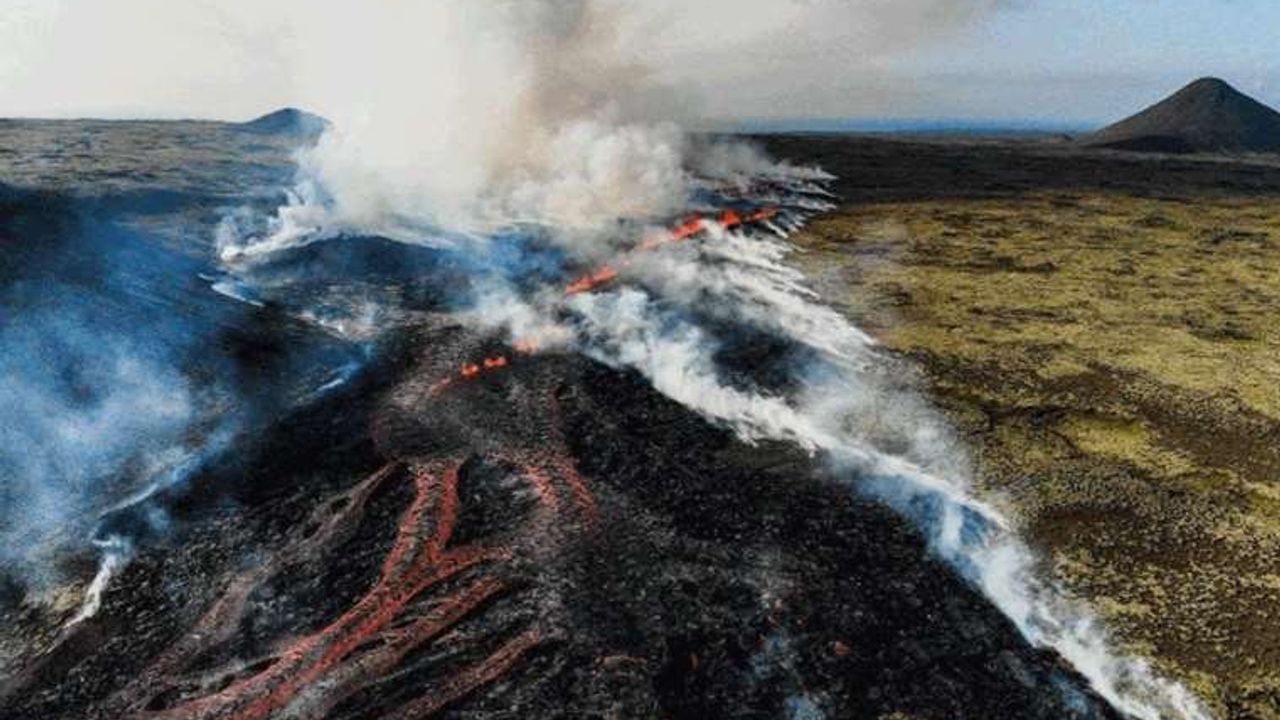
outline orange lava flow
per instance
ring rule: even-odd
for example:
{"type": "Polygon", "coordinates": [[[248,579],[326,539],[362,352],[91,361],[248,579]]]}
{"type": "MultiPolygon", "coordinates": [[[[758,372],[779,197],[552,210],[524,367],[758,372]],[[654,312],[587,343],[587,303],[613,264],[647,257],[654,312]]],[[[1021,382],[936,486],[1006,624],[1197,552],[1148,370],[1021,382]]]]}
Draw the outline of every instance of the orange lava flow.
{"type": "MultiPolygon", "coordinates": [[[[501,539],[451,546],[460,512],[459,481],[464,458],[389,464],[343,494],[317,507],[298,534],[265,562],[232,577],[225,591],[190,629],[113,698],[120,711],[114,716],[169,720],[266,720],[273,717],[324,717],[342,703],[378,692],[391,678],[425,669],[429,674],[422,691],[392,704],[384,716],[406,720],[428,717],[507,673],[541,644],[563,636],[552,613],[542,614],[526,628],[487,630],[486,605],[502,597],[525,603],[521,575],[530,565],[513,561],[517,556],[552,560],[576,534],[599,528],[599,508],[588,482],[580,475],[569,452],[555,391],[547,388],[545,412],[533,424],[530,438],[496,454],[537,498],[525,521],[503,529],[501,539]],[[237,638],[251,612],[258,612],[250,598],[289,569],[321,562],[356,535],[372,499],[393,480],[412,482],[413,496],[398,517],[394,536],[371,587],[326,625],[286,640],[264,660],[228,659],[220,671],[194,670],[214,651],[220,651],[237,638]],[[453,647],[479,637],[486,641],[463,656],[453,652],[439,669],[417,652],[422,648],[453,647]],[[458,625],[474,617],[476,623],[458,631],[458,625]],[[496,648],[471,656],[479,647],[496,648]]],[[[432,386],[432,391],[510,369],[520,357],[540,350],[536,342],[520,339],[509,352],[462,364],[455,374],[432,386]]]]}
{"type": "Polygon", "coordinates": [[[576,503],[584,514],[590,524],[594,525],[598,520],[599,511],[594,497],[585,480],[578,472],[569,459],[558,453],[552,460],[553,466],[570,486],[576,503]]]}
{"type": "MultiPolygon", "coordinates": [[[[316,548],[339,543],[351,534],[355,525],[363,517],[369,498],[401,469],[399,463],[389,463],[362,482],[342,498],[345,502],[340,512],[328,514],[315,520],[317,528],[306,543],[291,547],[274,560],[247,571],[234,578],[225,592],[201,618],[194,627],[153,662],[144,680],[151,680],[183,669],[189,661],[210,647],[226,640],[235,630],[252,592],[277,574],[287,564],[307,560],[316,548]]],[[[139,691],[139,681],[135,681],[129,688],[136,695],[139,691]]]]}
{"type": "MultiPolygon", "coordinates": [[[[192,685],[184,675],[208,651],[230,640],[243,624],[251,594],[289,566],[318,561],[355,535],[373,496],[393,478],[404,478],[402,463],[390,463],[349,491],[317,507],[306,532],[270,560],[233,578],[223,595],[188,632],[124,690],[119,717],[144,717],[153,720],[263,720],[278,716],[320,718],[360,692],[375,692],[415,650],[435,643],[456,644],[476,635],[450,631],[496,598],[519,592],[520,580],[513,583],[501,575],[518,552],[555,553],[571,528],[595,526],[597,509],[590,490],[569,459],[559,425],[551,428],[547,444],[534,451],[514,449],[499,456],[530,487],[537,501],[531,517],[503,546],[477,541],[464,546],[450,546],[460,511],[459,481],[462,459],[432,461],[412,467],[413,497],[398,517],[394,539],[383,559],[375,583],[355,603],[324,627],[290,642],[267,663],[210,693],[165,709],[140,711],[140,707],[170,689],[192,685]],[[567,523],[566,514],[576,516],[581,523],[567,523]]],[[[544,616],[533,625],[506,639],[486,656],[429,681],[416,696],[388,709],[386,717],[408,720],[428,717],[511,671],[522,658],[548,639],[561,636],[549,616],[544,616]]],[[[234,661],[222,674],[241,675],[244,665],[234,661]]],[[[558,421],[558,409],[552,396],[547,417],[558,421]]]]}
{"type": "Polygon", "coordinates": [[[590,528],[594,528],[599,522],[599,508],[586,480],[578,471],[573,462],[569,451],[567,438],[564,432],[563,411],[560,402],[554,393],[547,393],[548,415],[550,419],[551,450],[544,452],[547,463],[557,471],[569,487],[576,503],[583,514],[590,528]]]}
{"type": "Polygon", "coordinates": [[[558,438],[553,437],[551,441],[552,449],[533,452],[516,453],[505,457],[507,461],[520,467],[537,494],[541,504],[540,521],[544,523],[560,518],[562,514],[560,494],[553,479],[557,477],[567,486],[574,505],[587,528],[592,528],[597,525],[599,511],[594,497],[587,483],[564,452],[563,447],[554,447],[560,444],[558,438]]]}
{"type": "MultiPolygon", "coordinates": [[[[746,215],[731,209],[724,210],[715,220],[698,217],[691,218],[665,233],[651,237],[643,241],[616,264],[624,267],[630,263],[629,256],[636,253],[652,251],[664,245],[683,241],[699,235],[708,229],[712,223],[717,224],[726,231],[747,224],[766,221],[778,215],[778,210],[774,208],[765,208],[746,215]]],[[[589,292],[616,279],[619,273],[614,265],[606,265],[601,268],[570,283],[565,290],[566,297],[589,292]]]]}
{"type": "Polygon", "coordinates": [[[573,295],[588,292],[599,286],[609,282],[618,277],[619,273],[615,268],[609,265],[606,265],[598,270],[575,281],[566,287],[565,291],[566,295],[573,295]]]}
{"type": "MultiPolygon", "coordinates": [[[[707,230],[711,222],[727,230],[748,224],[766,221],[779,214],[776,208],[764,208],[746,215],[731,209],[725,210],[714,220],[698,217],[687,220],[668,232],[644,241],[617,262],[617,266],[608,264],[566,285],[564,295],[571,296],[586,293],[610,283],[619,277],[619,266],[624,267],[630,263],[630,256],[638,252],[652,251],[663,245],[689,239],[707,230]]],[[[509,356],[499,355],[483,359],[480,363],[465,362],[455,375],[443,378],[429,387],[426,394],[433,396],[440,394],[458,382],[474,380],[492,372],[508,368],[513,361],[509,356]]],[[[520,339],[513,345],[517,354],[532,354],[538,350],[537,343],[520,339]]]]}
{"type": "Polygon", "coordinates": [[[511,670],[521,657],[537,646],[542,641],[541,634],[536,630],[529,630],[510,640],[486,659],[447,680],[416,701],[406,705],[392,715],[388,716],[388,720],[412,720],[434,715],[448,705],[469,694],[481,686],[493,682],[511,670]]]}
{"type": "MultiPolygon", "coordinates": [[[[497,355],[485,358],[478,363],[464,363],[459,369],[456,375],[444,378],[430,386],[427,390],[427,394],[431,396],[438,395],[457,382],[474,380],[482,376],[507,369],[513,365],[514,357],[507,355],[497,355]]],[[[514,355],[528,355],[537,352],[539,347],[536,342],[528,340],[520,340],[513,343],[514,355]]]]}
{"type": "MultiPolygon", "coordinates": [[[[234,683],[217,693],[157,714],[153,718],[251,720],[266,718],[293,703],[303,689],[338,672],[360,646],[375,638],[392,639],[377,652],[380,662],[355,659],[365,675],[376,667],[393,664],[413,647],[443,632],[483,601],[503,588],[497,581],[482,581],[447,597],[430,612],[406,628],[393,631],[389,629],[421,592],[474,566],[511,557],[507,549],[476,547],[449,549],[445,547],[452,534],[457,512],[458,463],[446,467],[434,466],[422,469],[414,478],[416,497],[401,519],[395,541],[386,558],[377,584],[351,608],[323,629],[294,643],[261,673],[234,683]]],[[[357,682],[336,683],[351,693],[359,689],[357,682]]],[[[340,700],[331,689],[325,702],[340,700]]]]}

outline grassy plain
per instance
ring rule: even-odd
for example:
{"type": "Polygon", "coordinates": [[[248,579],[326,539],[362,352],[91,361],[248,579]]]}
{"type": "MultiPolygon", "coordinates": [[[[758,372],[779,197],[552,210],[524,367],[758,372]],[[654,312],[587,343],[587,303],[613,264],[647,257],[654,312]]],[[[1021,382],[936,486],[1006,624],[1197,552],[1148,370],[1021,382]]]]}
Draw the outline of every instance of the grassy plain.
{"type": "Polygon", "coordinates": [[[929,394],[969,442],[982,485],[1003,497],[1060,582],[1100,608],[1120,642],[1192,685],[1224,718],[1280,718],[1280,174],[1271,162],[1255,158],[1152,158],[1078,151],[1061,144],[918,142],[882,139],[782,138],[769,141],[778,154],[807,156],[844,176],[842,206],[804,231],[796,259],[819,290],[887,347],[920,367],[929,394]]]}

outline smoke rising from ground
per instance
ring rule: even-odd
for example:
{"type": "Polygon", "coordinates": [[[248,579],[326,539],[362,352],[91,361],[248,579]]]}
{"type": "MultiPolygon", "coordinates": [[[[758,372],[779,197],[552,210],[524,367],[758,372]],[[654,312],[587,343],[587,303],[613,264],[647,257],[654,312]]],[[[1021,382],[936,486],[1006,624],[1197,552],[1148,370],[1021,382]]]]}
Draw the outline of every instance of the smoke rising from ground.
{"type": "Polygon", "coordinates": [[[970,488],[968,458],[943,421],[912,390],[898,386],[863,334],[793,288],[778,287],[776,277],[787,273],[748,251],[738,260],[719,254],[742,271],[732,293],[724,294],[721,277],[710,271],[700,293],[679,284],[657,292],[631,289],[574,298],[573,305],[581,319],[579,349],[609,365],[638,370],[661,392],[712,419],[731,425],[745,440],[776,439],[791,441],[825,457],[838,476],[847,478],[861,492],[882,500],[918,525],[933,551],[973,584],[1010,618],[1032,644],[1055,649],[1118,709],[1143,720],[1209,717],[1200,704],[1185,688],[1160,678],[1145,662],[1116,655],[1093,614],[1043,579],[1034,556],[999,510],[975,496],[970,488]],[[717,361],[718,340],[687,320],[686,310],[713,302],[718,312],[736,314],[737,322],[778,332],[822,353],[819,360],[794,370],[803,382],[796,393],[772,393],[728,384],[717,361]],[[795,334],[785,328],[808,315],[795,334]],[[807,335],[806,328],[822,326],[823,335],[807,335]]]}
{"type": "Polygon", "coordinates": [[[307,167],[331,198],[334,222],[366,228],[380,224],[389,232],[443,227],[480,231],[513,222],[545,223],[568,229],[589,230],[619,217],[657,216],[674,210],[682,198],[681,137],[673,128],[635,123],[646,72],[612,50],[619,5],[581,0],[518,3],[446,1],[412,6],[406,13],[359,12],[341,25],[322,24],[315,32],[326,40],[302,82],[314,84],[335,127],[306,158],[307,167]],[[374,52],[334,55],[326,49],[352,35],[378,39],[374,52]],[[353,74],[361,80],[348,84],[332,79],[353,74]],[[415,68],[408,84],[402,68],[415,68]]]}
{"type": "Polygon", "coordinates": [[[319,179],[324,194],[304,197],[304,206],[325,205],[324,217],[308,216],[309,226],[374,228],[386,235],[422,237],[433,226],[474,232],[516,222],[543,223],[590,234],[621,216],[643,220],[671,214],[683,200],[685,140],[668,122],[696,119],[704,103],[726,105],[715,97],[761,91],[760,81],[780,72],[797,74],[768,81],[783,87],[813,75],[816,59],[843,72],[869,71],[866,59],[891,47],[908,45],[961,25],[1000,5],[995,2],[824,0],[756,3],[595,0],[441,1],[411,4],[380,2],[297,13],[286,38],[300,101],[332,119],[336,126],[305,159],[307,176],[319,179]]]}
{"type": "Polygon", "coordinates": [[[0,332],[0,473],[5,477],[0,515],[0,551],[5,569],[26,579],[36,591],[47,589],[58,577],[51,560],[57,551],[83,544],[107,498],[119,495],[182,459],[183,434],[196,415],[197,402],[168,352],[133,338],[104,331],[102,320],[91,310],[64,296],[42,310],[25,309],[0,332]]]}
{"type": "Polygon", "coordinates": [[[323,338],[294,332],[291,347],[259,345],[268,328],[255,322],[262,303],[226,300],[238,290],[206,275],[213,287],[199,285],[200,261],[166,250],[155,238],[114,222],[90,201],[0,188],[5,194],[0,261],[0,590],[4,597],[60,606],[68,580],[82,575],[89,551],[101,555],[100,571],[85,590],[80,620],[94,614],[113,574],[124,567],[136,546],[173,537],[176,523],[156,497],[183,488],[235,440],[295,402],[308,402],[349,378],[348,365],[358,353],[328,336],[359,330],[343,324],[323,338]]]}

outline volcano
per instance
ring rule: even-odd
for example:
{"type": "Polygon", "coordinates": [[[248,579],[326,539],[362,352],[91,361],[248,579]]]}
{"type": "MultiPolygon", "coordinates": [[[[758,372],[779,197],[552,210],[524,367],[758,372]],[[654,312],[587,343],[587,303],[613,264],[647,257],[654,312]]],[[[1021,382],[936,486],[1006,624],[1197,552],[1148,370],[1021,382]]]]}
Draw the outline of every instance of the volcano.
{"type": "Polygon", "coordinates": [[[1215,78],[1202,78],[1189,84],[1170,97],[1130,117],[1083,138],[1082,143],[1096,147],[1146,152],[1186,153],[1207,152],[1280,152],[1280,113],[1240,92],[1223,80],[1215,78]]]}
{"type": "Polygon", "coordinates": [[[277,110],[241,124],[237,127],[247,131],[262,134],[285,135],[318,136],[330,124],[327,120],[317,115],[295,108],[290,107],[277,110]]]}
{"type": "MultiPolygon", "coordinates": [[[[440,318],[410,328],[385,357],[416,358],[372,368],[364,382],[281,423],[280,430],[223,458],[187,489],[157,498],[185,528],[182,539],[146,549],[113,584],[99,613],[44,644],[3,687],[6,718],[352,718],[644,716],[657,712],[673,718],[765,717],[824,707],[854,718],[944,711],[948,717],[1119,718],[1052,654],[1028,648],[1011,625],[971,588],[927,557],[920,537],[884,507],[854,498],[803,453],[779,444],[752,448],[653,392],[642,379],[569,356],[539,355],[439,394],[427,383],[466,361],[500,351],[493,342],[440,318]]],[[[19,633],[38,639],[38,620],[28,611],[15,614],[19,633]]]]}
{"type": "MultiPolygon", "coordinates": [[[[12,376],[36,384],[50,376],[72,412],[97,407],[95,377],[79,371],[112,334],[174,361],[195,401],[152,463],[123,454],[108,483],[95,479],[59,529],[24,523],[22,495],[0,515],[11,554],[39,544],[54,578],[33,578],[16,563],[0,564],[0,717],[180,720],[350,719],[456,717],[1124,718],[1054,635],[1062,626],[1053,615],[1018,616],[983,591],[985,551],[1011,564],[998,521],[950,493],[900,456],[876,463],[873,448],[848,448],[840,463],[789,437],[751,436],[680,397],[710,361],[685,362],[674,386],[609,352],[658,346],[664,359],[704,350],[718,363],[710,394],[723,409],[741,399],[778,417],[794,409],[777,399],[804,389],[793,368],[834,371],[820,360],[848,334],[833,311],[793,323],[795,303],[752,315],[749,307],[697,304],[706,294],[678,283],[710,281],[733,292],[798,286],[797,276],[771,261],[785,252],[778,240],[828,204],[827,174],[793,169],[722,187],[708,181],[688,214],[634,235],[606,264],[549,250],[535,230],[490,238],[485,258],[528,258],[508,287],[532,286],[548,317],[585,340],[555,344],[475,322],[465,301],[494,287],[457,247],[338,235],[292,245],[238,272],[219,264],[211,239],[245,218],[224,208],[263,201],[290,167],[288,144],[208,124],[115,123],[108,127],[29,123],[8,129],[12,146],[61,148],[86,136],[156,170],[148,175],[97,172],[119,158],[68,156],[58,177],[5,168],[23,187],[0,192],[0,299],[6,313],[61,306],[92,291],[86,334],[49,321],[39,331],[56,337],[12,376]],[[894,490],[879,496],[856,490],[860,483],[894,490]],[[181,162],[214,151],[220,162],[181,162]],[[150,203],[157,187],[182,188],[150,203]],[[664,272],[693,262],[699,273],[664,272]],[[51,295],[50,277],[69,287],[51,295]]],[[[46,448],[0,447],[6,467],[46,448]]],[[[6,405],[6,428],[41,418],[6,405]]],[[[1144,689],[1141,673],[1111,665],[1129,686],[1144,689]]]]}

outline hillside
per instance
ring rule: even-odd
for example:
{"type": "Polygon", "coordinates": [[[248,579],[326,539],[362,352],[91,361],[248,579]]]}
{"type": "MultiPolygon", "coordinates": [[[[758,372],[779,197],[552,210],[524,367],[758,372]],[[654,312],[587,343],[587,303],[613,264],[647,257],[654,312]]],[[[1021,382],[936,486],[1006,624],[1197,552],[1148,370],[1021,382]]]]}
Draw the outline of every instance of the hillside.
{"type": "Polygon", "coordinates": [[[240,126],[244,130],[265,134],[318,135],[329,125],[328,121],[321,117],[295,108],[284,108],[259,117],[240,126]]]}
{"type": "Polygon", "coordinates": [[[1084,144],[1095,147],[1150,152],[1192,153],[1197,152],[1280,152],[1280,113],[1240,92],[1224,81],[1216,78],[1203,78],[1188,85],[1170,97],[1130,117],[1083,138],[1084,144]]]}

